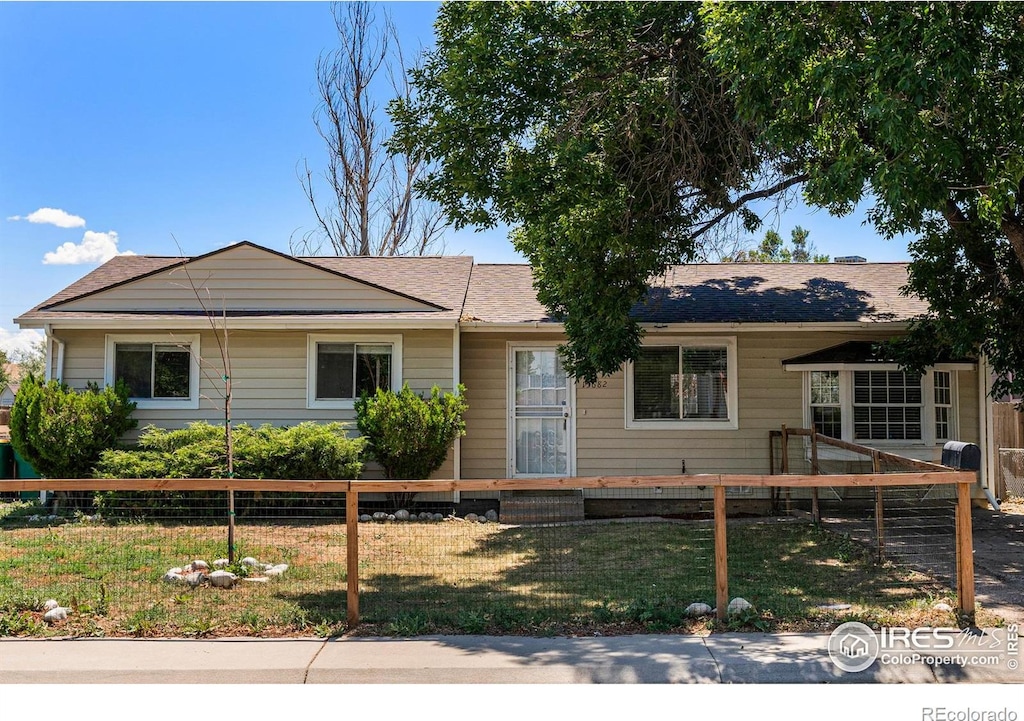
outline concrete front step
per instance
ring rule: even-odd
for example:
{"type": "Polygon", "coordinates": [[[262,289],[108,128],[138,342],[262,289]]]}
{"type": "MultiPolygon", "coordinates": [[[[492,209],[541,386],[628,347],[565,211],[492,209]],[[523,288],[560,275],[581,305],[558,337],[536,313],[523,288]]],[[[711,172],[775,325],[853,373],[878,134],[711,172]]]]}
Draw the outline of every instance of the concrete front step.
{"type": "Polygon", "coordinates": [[[556,490],[552,491],[505,491],[500,493],[499,521],[504,524],[527,524],[567,522],[584,520],[584,506],[582,490],[556,490]]]}

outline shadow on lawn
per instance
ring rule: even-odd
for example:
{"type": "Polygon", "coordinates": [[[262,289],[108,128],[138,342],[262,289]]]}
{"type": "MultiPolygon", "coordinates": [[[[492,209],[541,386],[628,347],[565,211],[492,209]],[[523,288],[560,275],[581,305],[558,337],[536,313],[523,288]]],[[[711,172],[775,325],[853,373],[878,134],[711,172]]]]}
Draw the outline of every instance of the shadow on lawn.
{"type": "MultiPolygon", "coordinates": [[[[507,527],[481,536],[460,552],[434,555],[434,563],[415,568],[375,567],[375,558],[362,558],[360,606],[362,621],[386,635],[418,635],[426,633],[508,633],[548,635],[621,626],[622,632],[680,630],[708,625],[685,618],[683,611],[691,602],[715,603],[712,529],[707,524],[656,522],[542,527],[507,527]]],[[[730,596],[744,596],[760,613],[747,621],[801,619],[817,615],[827,621],[818,605],[846,603],[868,607],[886,607],[936,592],[932,585],[905,577],[897,569],[876,566],[859,545],[804,523],[735,524],[730,530],[730,596]]],[[[341,624],[345,619],[345,592],[330,591],[287,595],[311,617],[341,624]]]]}

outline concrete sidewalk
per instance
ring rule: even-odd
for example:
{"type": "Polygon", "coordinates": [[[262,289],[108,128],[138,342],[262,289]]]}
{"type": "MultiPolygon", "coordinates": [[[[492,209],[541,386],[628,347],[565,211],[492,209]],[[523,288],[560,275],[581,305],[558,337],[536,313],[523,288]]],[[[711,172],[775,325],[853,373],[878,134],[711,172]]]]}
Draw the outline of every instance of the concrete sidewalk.
{"type": "Polygon", "coordinates": [[[828,634],[718,634],[708,637],[656,635],[583,638],[541,638],[478,636],[443,636],[406,639],[358,638],[332,639],[235,639],[195,640],[73,639],[63,640],[0,639],[0,683],[244,683],[337,684],[409,683],[488,684],[519,683],[982,683],[1023,683],[1024,672],[1006,666],[932,667],[924,664],[874,665],[860,673],[844,673],[831,663],[826,648],[828,634]]]}

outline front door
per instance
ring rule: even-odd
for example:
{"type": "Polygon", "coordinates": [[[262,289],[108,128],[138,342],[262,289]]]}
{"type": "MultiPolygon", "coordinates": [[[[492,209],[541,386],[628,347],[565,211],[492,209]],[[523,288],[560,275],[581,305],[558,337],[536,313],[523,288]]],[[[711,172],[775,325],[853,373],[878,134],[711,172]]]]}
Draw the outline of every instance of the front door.
{"type": "Polygon", "coordinates": [[[509,356],[509,421],[508,468],[510,477],[537,476],[570,476],[574,474],[573,424],[574,420],[574,387],[563,368],[555,347],[511,347],[509,356]]]}

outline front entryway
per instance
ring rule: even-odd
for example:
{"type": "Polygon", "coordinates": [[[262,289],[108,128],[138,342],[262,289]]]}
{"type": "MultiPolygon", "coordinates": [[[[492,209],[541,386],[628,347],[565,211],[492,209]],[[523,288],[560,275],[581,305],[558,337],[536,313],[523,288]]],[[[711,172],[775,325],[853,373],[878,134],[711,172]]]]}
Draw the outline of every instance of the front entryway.
{"type": "Polygon", "coordinates": [[[508,477],[542,477],[575,475],[574,424],[574,386],[567,376],[555,347],[511,346],[509,354],[508,441],[508,477]]]}

